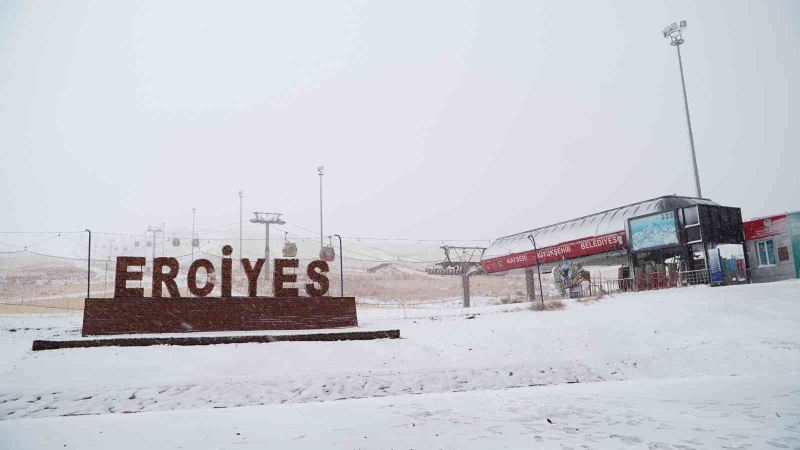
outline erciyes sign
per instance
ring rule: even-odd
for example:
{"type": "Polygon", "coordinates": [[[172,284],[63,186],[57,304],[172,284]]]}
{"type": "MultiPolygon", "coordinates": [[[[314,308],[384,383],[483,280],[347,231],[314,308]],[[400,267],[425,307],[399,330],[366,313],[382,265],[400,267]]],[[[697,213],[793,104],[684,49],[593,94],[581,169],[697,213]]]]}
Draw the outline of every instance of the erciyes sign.
{"type": "MultiPolygon", "coordinates": [[[[117,258],[114,298],[144,298],[144,287],[127,287],[127,281],[142,281],[144,272],[129,269],[137,267],[145,267],[145,257],[121,256],[117,258]]],[[[179,273],[179,263],[176,258],[166,257],[157,257],[153,259],[152,278],[152,298],[163,298],[163,289],[165,285],[169,297],[181,298],[176,279],[179,273]]],[[[186,278],[188,291],[195,297],[207,297],[215,287],[214,277],[215,267],[209,259],[199,259],[192,262],[188,270],[186,278]],[[201,286],[197,286],[197,273],[202,269],[207,274],[205,283],[201,286]]],[[[286,273],[284,269],[299,268],[299,259],[274,259],[273,286],[273,296],[278,297],[299,297],[299,288],[285,287],[286,283],[293,283],[297,281],[297,274],[286,273]]],[[[323,297],[329,289],[329,279],[325,274],[330,270],[326,261],[316,260],[307,265],[306,273],[311,283],[306,283],[304,287],[308,297],[323,297]]],[[[233,261],[230,257],[233,251],[231,246],[226,245],[222,248],[221,277],[221,298],[232,297],[232,275],[233,261]]],[[[248,281],[248,296],[256,297],[259,277],[265,263],[264,257],[253,261],[244,257],[240,262],[248,281]]]]}

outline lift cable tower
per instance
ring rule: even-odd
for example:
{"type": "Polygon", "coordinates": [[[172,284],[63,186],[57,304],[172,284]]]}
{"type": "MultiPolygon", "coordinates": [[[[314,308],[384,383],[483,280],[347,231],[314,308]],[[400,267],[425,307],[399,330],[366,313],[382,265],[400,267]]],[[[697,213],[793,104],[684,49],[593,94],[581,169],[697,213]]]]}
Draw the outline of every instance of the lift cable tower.
{"type": "Polygon", "coordinates": [[[445,245],[441,247],[445,255],[445,260],[425,269],[428,274],[441,275],[461,275],[462,279],[463,297],[463,307],[470,307],[470,298],[469,277],[483,273],[480,261],[486,248],[484,247],[466,247],[445,245]]]}
{"type": "Polygon", "coordinates": [[[264,279],[268,281],[270,274],[270,224],[283,225],[286,223],[281,219],[281,213],[262,212],[254,212],[254,218],[250,220],[250,222],[264,224],[265,226],[265,258],[264,279]]]}
{"type": "Polygon", "coordinates": [[[148,226],[147,233],[152,232],[153,234],[152,245],[152,257],[153,261],[155,260],[156,256],[155,257],[156,249],[156,237],[155,237],[157,232],[162,233],[163,233],[163,225],[162,227],[158,227],[148,226]]]}

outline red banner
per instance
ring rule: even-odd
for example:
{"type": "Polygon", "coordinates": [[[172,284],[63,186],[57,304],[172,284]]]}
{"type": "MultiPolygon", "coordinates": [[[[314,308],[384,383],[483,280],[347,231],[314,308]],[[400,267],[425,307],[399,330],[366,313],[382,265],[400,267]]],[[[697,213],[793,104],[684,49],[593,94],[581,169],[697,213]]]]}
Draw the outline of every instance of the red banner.
{"type": "Polygon", "coordinates": [[[748,221],[743,223],[744,235],[746,240],[753,240],[784,233],[788,231],[788,223],[787,216],[784,214],[765,218],[748,221]]]}
{"type": "MultiPolygon", "coordinates": [[[[538,249],[538,255],[539,263],[545,263],[557,261],[563,258],[570,259],[617,250],[625,248],[625,232],[621,231],[601,236],[582,239],[544,248],[538,249]]],[[[485,273],[490,273],[536,265],[537,258],[533,250],[490,259],[481,262],[485,273]]]]}

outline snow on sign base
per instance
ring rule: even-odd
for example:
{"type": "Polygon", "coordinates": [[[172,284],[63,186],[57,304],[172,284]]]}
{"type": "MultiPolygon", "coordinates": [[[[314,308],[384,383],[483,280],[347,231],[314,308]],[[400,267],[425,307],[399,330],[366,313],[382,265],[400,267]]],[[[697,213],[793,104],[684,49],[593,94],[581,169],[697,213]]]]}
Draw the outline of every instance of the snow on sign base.
{"type": "Polygon", "coordinates": [[[67,348],[120,347],[140,347],[158,345],[171,345],[184,346],[230,344],[288,342],[333,341],[388,339],[400,339],[400,330],[383,330],[381,331],[355,331],[273,335],[200,336],[182,337],[169,336],[147,337],[126,337],[95,339],[49,340],[35,340],[32,347],[33,351],[62,349],[67,348]]]}

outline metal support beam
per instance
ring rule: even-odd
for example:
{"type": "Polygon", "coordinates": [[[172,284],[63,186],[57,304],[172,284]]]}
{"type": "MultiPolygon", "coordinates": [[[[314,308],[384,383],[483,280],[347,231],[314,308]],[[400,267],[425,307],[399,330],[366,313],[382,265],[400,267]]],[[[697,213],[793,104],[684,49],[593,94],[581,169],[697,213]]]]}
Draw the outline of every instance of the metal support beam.
{"type": "Polygon", "coordinates": [[[535,292],[536,286],[533,269],[531,268],[526,268],[525,271],[526,293],[528,301],[533,302],[536,300],[536,296],[535,292]]]}
{"type": "Polygon", "coordinates": [[[462,276],[463,300],[463,307],[468,309],[471,305],[470,296],[470,288],[469,281],[468,266],[465,265],[462,276]]]}
{"type": "Polygon", "coordinates": [[[261,212],[254,212],[254,218],[249,221],[252,223],[259,223],[265,225],[265,256],[264,275],[264,279],[268,280],[270,276],[270,224],[281,225],[286,224],[281,218],[281,213],[261,212]]]}
{"type": "Polygon", "coordinates": [[[87,292],[86,299],[90,298],[90,290],[91,268],[91,237],[92,233],[90,229],[85,229],[86,232],[88,232],[88,240],[89,238],[88,244],[87,267],[87,292]]]}

